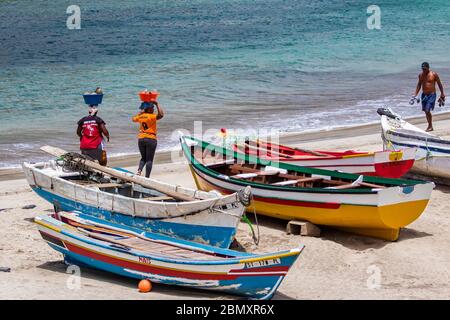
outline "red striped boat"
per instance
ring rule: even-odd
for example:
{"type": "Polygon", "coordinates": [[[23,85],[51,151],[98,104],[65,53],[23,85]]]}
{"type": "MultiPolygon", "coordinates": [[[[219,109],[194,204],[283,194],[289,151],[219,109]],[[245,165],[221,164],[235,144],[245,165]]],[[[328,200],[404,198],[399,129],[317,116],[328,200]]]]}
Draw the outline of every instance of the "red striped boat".
{"type": "Polygon", "coordinates": [[[261,159],[270,161],[279,162],[300,166],[352,173],[390,178],[399,178],[406,174],[412,167],[414,163],[416,148],[409,148],[398,151],[358,152],[350,150],[342,152],[337,152],[317,150],[309,150],[281,145],[260,140],[247,141],[242,144],[233,144],[233,150],[247,154],[256,156],[261,159]]]}
{"type": "Polygon", "coordinates": [[[40,215],[35,218],[41,236],[52,248],[63,254],[66,263],[90,267],[137,279],[148,279],[156,283],[181,286],[198,289],[211,290],[249,297],[255,299],[270,299],[273,295],[302,251],[304,246],[289,250],[271,253],[255,254],[219,248],[148,232],[133,227],[117,224],[77,212],[61,212],[53,215],[40,215]]]}

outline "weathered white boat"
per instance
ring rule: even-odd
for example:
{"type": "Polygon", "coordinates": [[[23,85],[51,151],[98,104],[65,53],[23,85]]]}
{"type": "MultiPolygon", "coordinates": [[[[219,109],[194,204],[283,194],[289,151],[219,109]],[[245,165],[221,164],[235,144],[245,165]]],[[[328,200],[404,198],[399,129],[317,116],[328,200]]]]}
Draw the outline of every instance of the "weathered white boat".
{"type": "Polygon", "coordinates": [[[446,179],[450,179],[450,140],[445,140],[437,136],[427,132],[407,122],[388,108],[382,108],[377,111],[381,115],[382,135],[385,149],[390,150],[396,150],[400,148],[404,148],[417,147],[414,165],[411,171],[418,174],[446,179]]]}
{"type": "Polygon", "coordinates": [[[182,239],[224,248],[228,248],[233,240],[239,223],[250,195],[250,189],[228,195],[222,195],[217,192],[207,192],[166,183],[110,168],[104,168],[109,174],[86,167],[76,169],[67,167],[67,161],[58,160],[38,163],[23,163],[23,170],[30,186],[38,195],[52,203],[57,211],[66,211],[77,210],[97,218],[125,225],[182,239]]]}

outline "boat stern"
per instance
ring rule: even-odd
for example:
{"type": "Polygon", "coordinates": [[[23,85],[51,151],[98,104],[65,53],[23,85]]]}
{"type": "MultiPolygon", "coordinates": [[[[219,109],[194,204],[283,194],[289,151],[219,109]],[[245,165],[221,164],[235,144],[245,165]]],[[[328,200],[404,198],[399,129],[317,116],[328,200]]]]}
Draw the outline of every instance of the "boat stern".
{"type": "Polygon", "coordinates": [[[389,228],[396,229],[404,227],[410,224],[420,217],[421,214],[425,211],[431,196],[432,191],[436,185],[431,182],[407,186],[402,186],[394,187],[379,191],[379,206],[380,218],[383,224],[389,228]]]}

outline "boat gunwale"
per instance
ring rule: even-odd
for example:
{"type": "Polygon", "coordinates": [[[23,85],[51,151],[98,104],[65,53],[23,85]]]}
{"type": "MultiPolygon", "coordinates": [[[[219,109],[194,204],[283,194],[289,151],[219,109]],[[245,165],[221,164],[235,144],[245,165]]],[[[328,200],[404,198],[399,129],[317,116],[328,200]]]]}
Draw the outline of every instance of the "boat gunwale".
{"type": "MultiPolygon", "coordinates": [[[[386,152],[387,151],[365,152],[359,152],[351,150],[347,150],[352,153],[345,154],[347,151],[340,152],[332,152],[337,153],[343,154],[338,156],[329,154],[328,151],[320,150],[311,150],[314,152],[318,152],[323,153],[328,157],[323,157],[317,156],[305,159],[301,156],[291,155],[291,157],[271,157],[267,156],[263,159],[277,158],[284,162],[305,161],[314,161],[321,160],[319,161],[340,160],[350,158],[373,157],[378,153],[386,152]]],[[[264,143],[267,145],[273,145],[287,149],[295,151],[295,148],[284,145],[273,143],[264,143]]],[[[232,147],[237,146],[235,143],[232,147]]],[[[249,154],[247,151],[245,154],[249,154]]],[[[257,147],[259,151],[259,147],[257,147]]],[[[236,150],[239,151],[241,150],[236,150]]]]}
{"type": "Polygon", "coordinates": [[[397,136],[405,138],[410,138],[416,140],[427,142],[431,142],[439,144],[448,145],[450,146],[450,140],[446,140],[442,139],[442,140],[435,138],[427,138],[423,137],[415,136],[411,134],[407,134],[398,132],[393,130],[394,129],[386,129],[385,132],[394,136],[397,136]]]}
{"type": "MultiPolygon", "coordinates": [[[[414,157],[393,161],[375,162],[375,156],[376,157],[384,153],[390,153],[400,151],[398,150],[381,150],[379,151],[363,153],[349,154],[333,157],[334,156],[326,157],[302,158],[301,156],[297,157],[293,156],[289,158],[283,157],[273,157],[265,156],[260,158],[266,161],[272,159],[276,159],[274,161],[282,162],[286,163],[295,162],[301,162],[324,161],[334,161],[350,159],[355,158],[367,158],[371,157],[374,159],[373,163],[369,164],[360,164],[356,163],[352,164],[340,164],[338,163],[330,165],[323,165],[319,164],[317,165],[327,171],[326,166],[335,167],[339,167],[344,166],[348,167],[363,166],[374,166],[378,164],[395,162],[396,163],[400,163],[412,160],[414,160],[414,157]]],[[[309,164],[302,165],[298,163],[294,163],[294,165],[307,167],[311,168],[315,168],[317,166],[309,164]]],[[[327,151],[319,150],[312,150],[316,152],[321,152],[325,153],[327,151]]],[[[291,148],[287,146],[279,145],[285,148],[291,148]]],[[[418,147],[411,147],[407,149],[413,149],[418,147]]],[[[239,153],[243,151],[238,150],[239,153]]],[[[250,153],[245,152],[246,155],[250,153]]],[[[296,150],[293,147],[292,150],[296,150]]]]}

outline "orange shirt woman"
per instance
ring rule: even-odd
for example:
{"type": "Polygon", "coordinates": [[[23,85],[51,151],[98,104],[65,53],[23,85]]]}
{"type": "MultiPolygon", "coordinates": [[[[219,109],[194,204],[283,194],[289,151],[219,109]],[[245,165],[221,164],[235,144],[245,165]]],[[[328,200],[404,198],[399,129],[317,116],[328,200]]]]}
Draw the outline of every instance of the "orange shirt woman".
{"type": "Polygon", "coordinates": [[[132,121],[140,124],[138,139],[138,145],[141,156],[138,169],[137,174],[140,175],[145,165],[146,169],[146,177],[149,177],[152,169],[153,161],[157,145],[157,121],[164,117],[164,112],[157,102],[143,102],[140,107],[142,111],[136,116],[132,117],[132,121]],[[158,113],[154,115],[154,107],[156,106],[158,113]]]}

